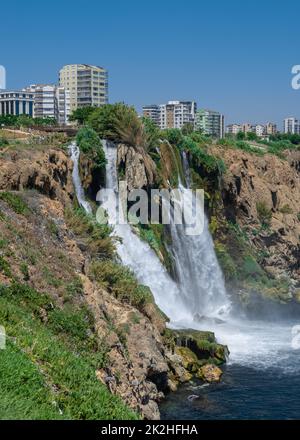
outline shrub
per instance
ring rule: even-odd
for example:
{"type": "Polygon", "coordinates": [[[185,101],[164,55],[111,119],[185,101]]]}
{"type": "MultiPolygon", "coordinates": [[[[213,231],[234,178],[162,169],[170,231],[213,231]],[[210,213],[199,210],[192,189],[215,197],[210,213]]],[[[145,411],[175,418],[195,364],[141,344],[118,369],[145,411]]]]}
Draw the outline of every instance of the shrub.
{"type": "Polygon", "coordinates": [[[264,201],[259,201],[261,202],[257,202],[256,206],[258,217],[262,225],[262,226],[269,227],[271,222],[272,217],[272,213],[271,209],[269,209],[264,201]]]}
{"type": "Polygon", "coordinates": [[[6,202],[9,206],[9,207],[13,209],[16,213],[26,215],[30,213],[30,210],[26,204],[20,196],[16,194],[9,192],[0,192],[0,199],[6,202]]]}
{"type": "Polygon", "coordinates": [[[189,136],[185,136],[179,146],[180,149],[190,152],[193,158],[196,162],[198,166],[202,166],[208,173],[212,172],[213,173],[221,174],[225,172],[226,168],[223,160],[216,157],[206,152],[204,148],[202,147],[189,136]]]}
{"type": "Polygon", "coordinates": [[[74,233],[82,239],[88,251],[93,257],[104,258],[112,258],[115,256],[116,248],[116,242],[117,238],[110,235],[112,232],[112,227],[106,224],[99,224],[92,215],[88,215],[82,208],[74,209],[68,208],[65,212],[66,224],[72,229],[74,233]]]}
{"type": "Polygon", "coordinates": [[[4,137],[0,137],[0,148],[4,147],[8,145],[9,145],[9,141],[5,138],[4,137]]]}
{"type": "Polygon", "coordinates": [[[105,168],[106,162],[105,154],[103,150],[102,144],[99,137],[96,132],[92,129],[88,127],[85,127],[80,129],[77,135],[76,140],[77,144],[79,147],[81,152],[83,153],[90,159],[94,162],[94,169],[101,169],[105,168]]]}
{"type": "Polygon", "coordinates": [[[292,214],[293,212],[292,208],[287,204],[286,204],[282,206],[279,210],[281,213],[286,214],[292,214]]]}
{"type": "Polygon", "coordinates": [[[107,289],[119,299],[124,302],[128,303],[140,309],[147,303],[153,301],[153,297],[149,288],[138,283],[134,275],[129,268],[118,263],[108,260],[103,261],[94,261],[89,268],[90,276],[102,286],[102,287],[107,289]]]}
{"type": "Polygon", "coordinates": [[[88,121],[90,125],[98,134],[102,138],[109,139],[118,142],[122,142],[130,146],[147,150],[149,147],[149,141],[143,122],[139,117],[134,108],[121,103],[115,104],[107,104],[95,110],[90,116],[88,121]]]}

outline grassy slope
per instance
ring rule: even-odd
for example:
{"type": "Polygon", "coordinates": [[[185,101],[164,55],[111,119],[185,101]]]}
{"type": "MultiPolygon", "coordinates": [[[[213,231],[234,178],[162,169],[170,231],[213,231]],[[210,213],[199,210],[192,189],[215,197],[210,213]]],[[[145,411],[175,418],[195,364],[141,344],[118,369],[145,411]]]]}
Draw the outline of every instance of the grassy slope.
{"type": "MultiPolygon", "coordinates": [[[[5,327],[7,335],[7,346],[5,350],[0,350],[0,419],[132,419],[138,417],[122,403],[121,399],[111,394],[108,390],[96,377],[96,371],[106,364],[106,354],[104,341],[99,341],[95,332],[93,318],[84,301],[82,287],[76,278],[72,263],[65,255],[63,246],[57,237],[56,228],[48,228],[50,220],[28,207],[21,197],[15,194],[0,192],[0,324],[5,327]],[[27,273],[30,267],[30,278],[27,273]]],[[[42,200],[40,196],[29,193],[32,200],[42,200]]]]}

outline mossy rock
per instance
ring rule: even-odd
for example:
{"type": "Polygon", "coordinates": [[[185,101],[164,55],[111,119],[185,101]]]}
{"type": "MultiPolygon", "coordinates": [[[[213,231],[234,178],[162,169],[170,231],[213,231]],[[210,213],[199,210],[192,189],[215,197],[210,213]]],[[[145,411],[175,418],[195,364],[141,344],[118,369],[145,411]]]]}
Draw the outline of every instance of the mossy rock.
{"type": "Polygon", "coordinates": [[[198,358],[195,353],[188,348],[186,347],[175,347],[175,353],[181,357],[182,359],[182,363],[185,369],[187,369],[189,372],[194,373],[198,372],[200,366],[198,360],[198,358]]]}
{"type": "Polygon", "coordinates": [[[215,336],[213,332],[205,331],[200,331],[191,329],[177,330],[172,330],[168,329],[168,339],[170,345],[173,339],[173,346],[178,347],[182,347],[187,348],[191,351],[196,355],[198,360],[204,360],[213,359],[213,363],[221,364],[226,362],[226,358],[229,352],[227,347],[216,342],[215,336]]]}

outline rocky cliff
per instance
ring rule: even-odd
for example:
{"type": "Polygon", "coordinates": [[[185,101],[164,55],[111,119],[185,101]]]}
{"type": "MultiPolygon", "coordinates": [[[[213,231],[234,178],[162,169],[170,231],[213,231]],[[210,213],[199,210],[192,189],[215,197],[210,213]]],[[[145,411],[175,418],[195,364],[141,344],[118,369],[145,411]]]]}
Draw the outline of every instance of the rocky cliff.
{"type": "MultiPolygon", "coordinates": [[[[127,295],[126,299],[116,296],[108,282],[101,282],[93,275],[92,266],[96,264],[101,273],[108,269],[102,263],[97,246],[108,246],[107,237],[97,241],[91,220],[75,213],[76,200],[72,183],[72,164],[66,153],[59,149],[31,149],[17,151],[7,150],[0,159],[0,221],[1,225],[0,274],[0,284],[4,286],[27,286],[42,295],[49,295],[49,305],[32,305],[38,312],[34,315],[39,323],[52,331],[53,314],[61,316],[55,330],[64,343],[72,336],[77,340],[77,334],[83,325],[83,340],[87,339],[88,344],[82,356],[86,356],[86,350],[101,354],[101,361],[93,361],[94,374],[98,381],[112,393],[120,396],[127,405],[143,417],[150,419],[159,419],[158,404],[166,392],[176,389],[178,383],[186,381],[199,371],[209,358],[219,364],[225,361],[226,349],[215,343],[213,334],[188,335],[188,341],[195,339],[196,355],[187,345],[183,354],[175,348],[181,343],[176,335],[166,329],[166,318],[150,300],[141,307],[134,306],[127,295]],[[86,320],[81,324],[79,317],[86,308],[92,317],[91,326],[85,330],[86,320]],[[186,363],[184,358],[190,353],[194,361],[186,363]],[[79,322],[71,329],[71,319],[79,322]]],[[[145,166],[141,157],[132,157],[135,151],[119,148],[119,164],[126,163],[127,176],[134,186],[152,182],[154,167],[150,158],[145,166]]],[[[72,386],[68,391],[59,383],[51,384],[51,374],[46,372],[48,367],[37,354],[30,354],[34,348],[25,341],[22,349],[38,367],[52,391],[55,401],[59,400],[62,392],[65,400],[72,392],[72,386]]],[[[89,163],[83,158],[82,173],[90,184],[88,172],[89,163]]],[[[11,316],[7,314],[1,323],[9,328],[11,316]]],[[[15,342],[18,347],[20,337],[16,335],[15,342]]],[[[80,350],[71,344],[71,350],[80,350]]],[[[23,307],[22,299],[18,306],[23,307]]]]}

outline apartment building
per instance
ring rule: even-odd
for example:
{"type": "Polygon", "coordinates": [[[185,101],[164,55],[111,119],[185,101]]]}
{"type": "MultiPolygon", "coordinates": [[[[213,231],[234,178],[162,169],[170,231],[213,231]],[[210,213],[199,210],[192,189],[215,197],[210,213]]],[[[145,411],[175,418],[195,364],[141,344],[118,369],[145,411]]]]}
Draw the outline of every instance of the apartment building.
{"type": "Polygon", "coordinates": [[[293,117],[289,117],[289,118],[284,119],[284,133],[289,134],[300,134],[300,120],[297,119],[293,117]]]}
{"type": "Polygon", "coordinates": [[[34,93],[28,91],[22,90],[16,91],[0,91],[0,115],[14,115],[18,116],[24,114],[34,117],[34,93]]]}
{"type": "Polygon", "coordinates": [[[36,84],[28,86],[25,90],[34,93],[34,111],[35,117],[44,118],[53,118],[61,125],[66,125],[68,122],[70,114],[70,96],[69,91],[62,87],[56,85],[42,84],[36,84]]]}
{"type": "Polygon", "coordinates": [[[258,137],[262,137],[271,135],[277,133],[277,128],[276,124],[269,122],[266,125],[262,124],[252,124],[248,123],[238,124],[231,124],[226,127],[226,133],[235,135],[240,132],[247,134],[248,133],[255,133],[258,137]]]}
{"type": "Polygon", "coordinates": [[[157,104],[148,105],[143,107],[143,115],[148,117],[154,121],[161,129],[173,128],[177,128],[181,129],[185,124],[190,123],[194,125],[195,117],[197,106],[195,101],[170,101],[165,104],[155,105],[157,104]]]}
{"type": "Polygon", "coordinates": [[[166,104],[160,105],[160,129],[172,128],[176,128],[181,129],[185,124],[190,123],[194,125],[195,117],[197,106],[195,101],[170,101],[166,104]]]}
{"type": "Polygon", "coordinates": [[[143,106],[143,116],[148,118],[152,120],[157,126],[160,126],[160,106],[155,104],[153,104],[151,105],[143,106]]]}
{"type": "Polygon", "coordinates": [[[277,133],[277,125],[273,123],[269,122],[268,122],[265,127],[265,131],[267,135],[273,135],[277,133]]]}
{"type": "Polygon", "coordinates": [[[98,107],[108,103],[108,73],[106,69],[96,66],[84,64],[69,64],[71,65],[66,65],[59,71],[59,85],[70,91],[70,108],[71,112],[79,107],[92,106],[98,107]]]}
{"type": "Polygon", "coordinates": [[[204,109],[201,109],[196,112],[195,121],[195,129],[201,131],[205,134],[217,138],[224,138],[224,115],[216,111],[204,109]]]}
{"type": "Polygon", "coordinates": [[[226,133],[229,134],[235,135],[241,131],[242,131],[242,129],[241,125],[237,124],[230,124],[228,125],[227,125],[226,129],[226,133]]]}

